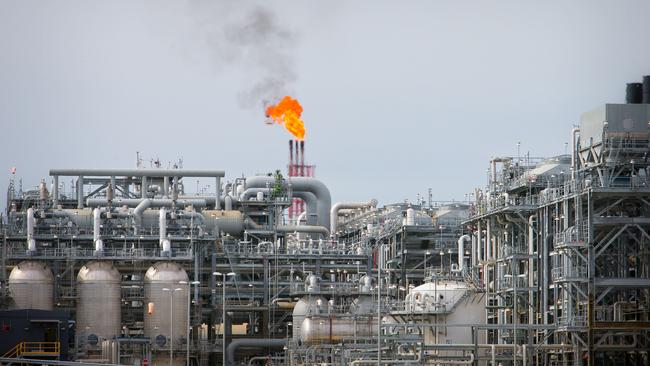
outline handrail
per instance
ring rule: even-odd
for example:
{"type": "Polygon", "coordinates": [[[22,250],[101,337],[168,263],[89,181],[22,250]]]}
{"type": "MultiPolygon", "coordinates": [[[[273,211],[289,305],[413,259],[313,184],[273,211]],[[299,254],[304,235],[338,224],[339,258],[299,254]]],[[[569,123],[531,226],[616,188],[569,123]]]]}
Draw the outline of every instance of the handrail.
{"type": "Polygon", "coordinates": [[[60,342],[20,342],[3,356],[5,358],[18,358],[24,356],[60,356],[60,342]]]}

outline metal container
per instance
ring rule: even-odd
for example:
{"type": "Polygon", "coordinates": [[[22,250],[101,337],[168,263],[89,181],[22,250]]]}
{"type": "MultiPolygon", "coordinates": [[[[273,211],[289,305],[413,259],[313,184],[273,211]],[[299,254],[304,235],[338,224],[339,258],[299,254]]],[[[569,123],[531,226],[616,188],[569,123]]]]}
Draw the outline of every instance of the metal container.
{"type": "Polygon", "coordinates": [[[302,323],[300,331],[300,339],[304,344],[325,343],[339,343],[345,339],[351,339],[357,337],[376,337],[378,328],[377,319],[372,317],[348,318],[306,317],[302,323]]]}
{"type": "Polygon", "coordinates": [[[120,335],[121,325],[121,275],[109,261],[95,261],[88,263],[81,268],[77,276],[77,313],[76,317],[77,325],[77,338],[81,345],[87,348],[99,348],[103,340],[108,340],[120,335]]]}
{"type": "Polygon", "coordinates": [[[292,315],[293,339],[297,341],[300,337],[300,330],[305,316],[322,314],[326,308],[327,302],[322,296],[309,295],[301,298],[294,307],[292,315]]]}
{"type": "MultiPolygon", "coordinates": [[[[158,262],[147,270],[144,281],[144,288],[145,302],[154,304],[152,314],[146,313],[144,319],[144,336],[151,339],[153,351],[170,350],[170,345],[175,350],[181,351],[187,341],[188,319],[188,276],[185,270],[175,262],[158,262]],[[184,284],[178,283],[182,281],[186,282],[184,284]]],[[[175,358],[174,363],[183,361],[185,357],[181,354],[175,358]]],[[[159,356],[168,359],[169,355],[163,356],[159,356]]]]}
{"type": "Polygon", "coordinates": [[[24,261],[15,266],[9,275],[8,284],[10,291],[17,309],[30,309],[53,310],[53,276],[49,266],[45,263],[33,261],[24,261]]]}

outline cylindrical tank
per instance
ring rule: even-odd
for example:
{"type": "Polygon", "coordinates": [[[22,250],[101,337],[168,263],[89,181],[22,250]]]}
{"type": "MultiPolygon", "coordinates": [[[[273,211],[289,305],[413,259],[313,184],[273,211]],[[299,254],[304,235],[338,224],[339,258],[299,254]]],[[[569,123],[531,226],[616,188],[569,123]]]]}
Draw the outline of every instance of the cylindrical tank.
{"type": "Polygon", "coordinates": [[[463,281],[441,280],[440,281],[428,282],[412,289],[407,296],[406,301],[408,310],[416,312],[439,312],[443,310],[450,311],[468,290],[467,286],[463,281]]]}
{"type": "MultiPolygon", "coordinates": [[[[170,354],[156,351],[170,350],[170,345],[175,350],[180,350],[186,342],[188,325],[187,317],[188,307],[188,276],[185,270],[175,262],[158,262],[147,270],[144,281],[144,290],[145,302],[154,304],[152,314],[145,314],[144,323],[144,336],[150,338],[152,343],[152,351],[157,352],[153,356],[152,364],[160,363],[168,359],[170,354]],[[178,283],[183,280],[184,284],[178,283]]],[[[182,366],[185,362],[184,353],[174,357],[173,364],[182,366]]]]}
{"type": "Polygon", "coordinates": [[[303,297],[295,304],[292,315],[293,339],[298,341],[300,338],[300,331],[304,318],[310,315],[317,315],[323,313],[327,306],[327,301],[323,297],[315,295],[308,295],[303,297]]]}
{"type": "Polygon", "coordinates": [[[16,308],[21,309],[30,309],[53,310],[53,276],[49,267],[44,263],[33,261],[24,261],[15,266],[12,270],[9,276],[8,283],[10,291],[15,303],[16,308]]]}
{"type": "Polygon", "coordinates": [[[307,317],[302,323],[300,331],[300,339],[304,344],[325,343],[340,343],[344,338],[363,337],[372,337],[377,335],[378,326],[377,322],[377,318],[373,317],[353,319],[354,318],[345,318],[307,317]]]}
{"type": "Polygon", "coordinates": [[[77,279],[77,335],[81,343],[91,347],[100,347],[103,340],[107,340],[120,335],[121,323],[121,275],[109,261],[96,261],[88,263],[80,269],[77,279]]]}

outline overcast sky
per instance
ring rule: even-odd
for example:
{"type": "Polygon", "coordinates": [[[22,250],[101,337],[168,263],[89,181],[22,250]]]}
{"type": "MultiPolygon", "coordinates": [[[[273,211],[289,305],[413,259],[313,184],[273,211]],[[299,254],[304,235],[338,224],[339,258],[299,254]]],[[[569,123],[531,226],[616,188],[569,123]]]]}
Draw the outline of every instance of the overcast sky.
{"type": "Polygon", "coordinates": [[[242,101],[270,73],[275,74],[303,105],[306,128],[307,161],[316,164],[316,176],[329,186],[334,201],[378,198],[382,204],[411,199],[433,187],[434,200],[464,199],[464,194],[485,183],[485,172],[491,155],[516,155],[519,140],[522,152],[537,156],[560,155],[580,114],[604,103],[624,101],[625,84],[650,73],[650,1],[628,1],[265,1],[261,2],[105,1],[0,1],[0,122],[3,131],[0,152],[0,183],[2,208],[12,165],[27,187],[36,186],[51,168],[135,167],[135,152],[167,162],[182,157],[185,168],[224,169],[229,178],[286,168],[288,134],[282,127],[265,125],[261,105],[242,101]],[[237,29],[238,22],[259,11],[269,15],[275,38],[250,39],[222,38],[223,30],[237,29]]]}

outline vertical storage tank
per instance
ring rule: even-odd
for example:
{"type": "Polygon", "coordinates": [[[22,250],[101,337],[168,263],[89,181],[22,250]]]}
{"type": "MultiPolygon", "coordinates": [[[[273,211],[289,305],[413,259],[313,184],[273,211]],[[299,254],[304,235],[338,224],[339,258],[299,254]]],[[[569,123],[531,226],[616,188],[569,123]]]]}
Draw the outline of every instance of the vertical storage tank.
{"type": "Polygon", "coordinates": [[[160,364],[169,361],[169,351],[172,346],[175,354],[173,358],[174,365],[185,365],[185,348],[188,326],[187,316],[188,306],[188,276],[185,270],[175,262],[158,262],[147,270],[144,281],[144,294],[148,310],[144,318],[144,336],[150,338],[152,343],[152,364],[160,364]],[[179,284],[183,280],[186,284],[179,284]]]}
{"type": "Polygon", "coordinates": [[[119,335],[121,327],[121,278],[119,273],[109,261],[96,261],[88,263],[80,269],[77,278],[77,336],[81,345],[86,345],[86,349],[100,348],[102,340],[107,340],[119,335]]]}
{"type": "Polygon", "coordinates": [[[21,309],[30,309],[53,310],[53,276],[49,266],[45,263],[33,261],[24,261],[14,267],[9,276],[8,283],[10,291],[15,303],[16,308],[21,309]]]}

